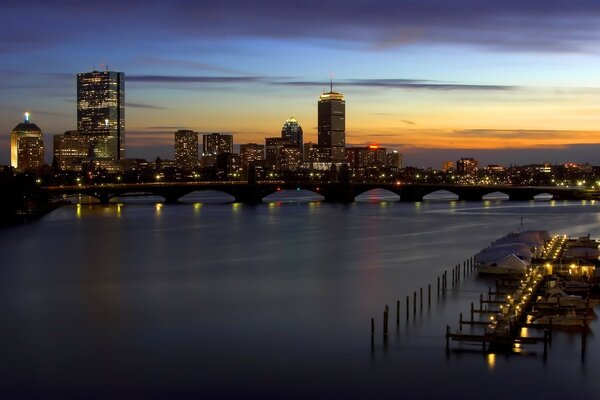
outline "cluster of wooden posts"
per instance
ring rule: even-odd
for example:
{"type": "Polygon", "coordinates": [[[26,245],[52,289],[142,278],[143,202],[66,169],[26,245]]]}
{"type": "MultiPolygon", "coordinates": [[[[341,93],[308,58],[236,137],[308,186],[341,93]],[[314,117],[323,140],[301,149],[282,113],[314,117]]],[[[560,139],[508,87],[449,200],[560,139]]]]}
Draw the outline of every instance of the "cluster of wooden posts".
{"type": "MultiPolygon", "coordinates": [[[[456,264],[451,270],[451,278],[450,280],[452,289],[459,284],[462,274],[463,280],[474,271],[474,256],[466,260],[461,264],[456,264]]],[[[417,304],[422,311],[424,302],[424,287],[420,287],[418,291],[415,290],[412,294],[412,312],[413,318],[416,318],[417,310],[417,304]],[[417,302],[417,293],[419,300],[417,302]]],[[[441,275],[437,277],[437,298],[446,294],[448,290],[448,270],[445,270],[441,275]]],[[[386,303],[383,313],[383,339],[385,343],[388,337],[389,327],[390,307],[386,303]]],[[[407,295],[405,301],[405,315],[406,321],[410,321],[411,311],[411,306],[410,295],[407,295]]],[[[401,300],[396,300],[396,326],[399,330],[400,319],[401,300]]],[[[432,289],[432,284],[427,284],[427,306],[431,307],[432,289]]],[[[375,332],[375,318],[371,318],[371,343],[374,344],[375,332]]]]}

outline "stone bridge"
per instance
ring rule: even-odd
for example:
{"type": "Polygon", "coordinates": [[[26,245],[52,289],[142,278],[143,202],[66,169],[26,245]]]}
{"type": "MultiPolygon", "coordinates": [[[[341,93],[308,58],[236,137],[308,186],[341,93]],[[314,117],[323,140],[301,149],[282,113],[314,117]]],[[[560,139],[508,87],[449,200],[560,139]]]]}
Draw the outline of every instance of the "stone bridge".
{"type": "Polygon", "coordinates": [[[589,200],[600,199],[600,192],[574,188],[499,185],[467,185],[431,184],[362,183],[261,181],[249,183],[245,181],[224,181],[220,182],[165,182],[157,183],[55,186],[42,188],[48,195],[56,197],[66,195],[87,195],[97,198],[101,203],[108,204],[111,198],[121,196],[162,196],[166,203],[177,203],[180,198],[192,192],[210,190],[224,192],[234,197],[236,202],[251,204],[261,203],[263,198],[273,193],[283,190],[308,190],[323,196],[325,202],[353,202],[357,196],[375,189],[384,189],[400,196],[400,201],[415,202],[423,201],[424,196],[439,191],[447,191],[458,196],[458,201],[481,201],[485,195],[497,192],[506,194],[510,200],[519,201],[533,200],[535,195],[548,194],[557,200],[589,200]]]}

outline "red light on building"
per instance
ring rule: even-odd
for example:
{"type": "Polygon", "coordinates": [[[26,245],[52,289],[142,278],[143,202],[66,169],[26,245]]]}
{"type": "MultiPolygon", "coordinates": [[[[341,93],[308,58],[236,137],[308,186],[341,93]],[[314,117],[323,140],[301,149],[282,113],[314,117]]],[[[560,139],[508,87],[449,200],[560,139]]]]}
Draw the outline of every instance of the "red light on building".
{"type": "Polygon", "coordinates": [[[379,145],[369,145],[368,148],[371,149],[378,149],[379,147],[379,145]]]}

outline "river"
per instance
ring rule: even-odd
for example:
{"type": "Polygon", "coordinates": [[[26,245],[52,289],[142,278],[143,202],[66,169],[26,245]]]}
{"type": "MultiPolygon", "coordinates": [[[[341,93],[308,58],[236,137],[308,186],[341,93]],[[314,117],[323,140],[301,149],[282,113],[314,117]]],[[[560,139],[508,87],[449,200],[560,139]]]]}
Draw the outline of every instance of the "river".
{"type": "Polygon", "coordinates": [[[544,229],[554,233],[600,237],[599,203],[545,201],[515,202],[492,200],[483,202],[429,201],[418,203],[380,202],[368,197],[352,205],[283,201],[254,206],[224,203],[216,197],[188,197],[179,205],[164,205],[149,199],[125,199],[117,205],[82,204],[62,207],[36,222],[0,230],[0,322],[0,394],[5,398],[115,399],[192,398],[391,398],[426,399],[431,398],[496,399],[532,397],[546,399],[594,399],[600,392],[600,323],[592,322],[586,352],[582,355],[580,334],[556,333],[546,361],[542,356],[542,347],[531,346],[519,354],[481,354],[478,350],[445,353],[445,326],[456,330],[459,312],[468,314],[469,306],[491,282],[471,274],[445,296],[436,296],[436,278],[508,232],[522,229],[544,229]],[[404,298],[432,284],[433,301],[405,319],[404,298]],[[385,346],[381,337],[382,312],[387,303],[393,311],[389,338],[385,346]],[[395,300],[402,300],[400,327],[395,326],[395,300]],[[370,341],[370,318],[375,317],[377,332],[373,348],[370,341]]]}

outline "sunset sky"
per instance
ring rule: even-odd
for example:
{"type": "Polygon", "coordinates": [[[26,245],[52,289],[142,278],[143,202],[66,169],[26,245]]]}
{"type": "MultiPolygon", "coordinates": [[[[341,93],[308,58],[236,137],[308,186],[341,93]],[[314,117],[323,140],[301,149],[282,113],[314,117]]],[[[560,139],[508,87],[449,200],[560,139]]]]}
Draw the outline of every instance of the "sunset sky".
{"type": "Polygon", "coordinates": [[[173,157],[173,132],[181,127],[203,132],[232,132],[236,143],[264,142],[264,137],[278,135],[285,120],[294,115],[304,129],[305,141],[316,141],[317,99],[333,74],[334,88],[346,96],[347,144],[377,143],[402,151],[407,165],[440,167],[442,160],[463,157],[478,157],[483,163],[586,162],[600,165],[600,26],[600,1],[507,0],[496,2],[458,0],[406,1],[398,0],[198,1],[3,1],[0,19],[0,133],[0,165],[9,163],[9,133],[27,110],[45,134],[46,148],[51,149],[51,135],[76,128],[75,75],[107,64],[109,69],[126,73],[126,136],[128,157],[173,157]]]}

